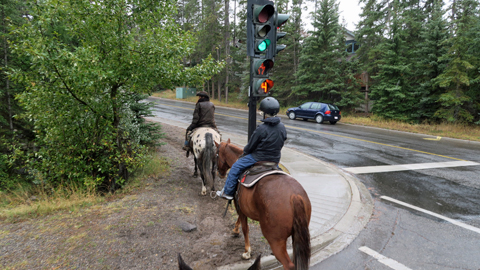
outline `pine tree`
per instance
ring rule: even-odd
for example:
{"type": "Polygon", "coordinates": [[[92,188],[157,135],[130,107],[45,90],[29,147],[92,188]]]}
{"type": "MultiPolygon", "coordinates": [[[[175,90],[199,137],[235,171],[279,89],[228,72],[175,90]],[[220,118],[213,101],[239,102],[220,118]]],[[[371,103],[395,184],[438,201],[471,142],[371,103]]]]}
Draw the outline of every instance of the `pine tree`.
{"type": "Polygon", "coordinates": [[[303,30],[301,26],[302,10],[303,0],[293,0],[290,10],[287,6],[289,1],[277,1],[279,13],[291,14],[288,20],[279,30],[279,31],[288,33],[285,37],[279,40],[277,44],[285,44],[287,47],[276,56],[274,67],[272,74],[272,78],[275,83],[274,87],[271,92],[273,97],[277,98],[282,105],[289,105],[295,103],[295,100],[291,98],[291,92],[296,82],[296,72],[298,69],[299,64],[299,59],[303,30]]]}
{"type": "Polygon", "coordinates": [[[425,24],[420,33],[421,41],[416,43],[415,60],[417,60],[415,73],[417,74],[417,90],[418,94],[417,101],[414,108],[414,115],[419,121],[432,118],[434,114],[439,108],[438,100],[443,91],[435,81],[438,76],[445,70],[446,63],[438,59],[447,53],[445,42],[448,37],[447,22],[443,17],[445,12],[442,9],[443,5],[443,1],[439,0],[435,0],[432,7],[426,6],[425,10],[433,9],[430,17],[429,15],[425,24]]]}
{"type": "Polygon", "coordinates": [[[345,46],[338,34],[342,32],[342,28],[339,23],[338,4],[333,0],[322,0],[316,14],[314,14],[314,20],[313,25],[315,30],[309,33],[312,35],[305,39],[303,48],[301,54],[299,68],[296,74],[299,83],[293,88],[292,95],[303,100],[319,100],[332,103],[341,101],[342,97],[338,92],[344,88],[344,79],[340,77],[342,61],[345,61],[345,46]]]}
{"type": "Polygon", "coordinates": [[[448,53],[439,59],[449,63],[442,74],[438,76],[437,83],[446,90],[438,100],[441,106],[435,113],[435,116],[449,122],[472,122],[479,117],[475,114],[479,112],[479,92],[478,88],[479,84],[478,79],[479,61],[480,54],[474,49],[476,45],[474,41],[478,34],[473,31],[476,26],[478,30],[479,11],[478,9],[479,3],[475,0],[455,0],[450,7],[452,18],[451,24],[452,34],[448,41],[449,47],[448,53]]]}

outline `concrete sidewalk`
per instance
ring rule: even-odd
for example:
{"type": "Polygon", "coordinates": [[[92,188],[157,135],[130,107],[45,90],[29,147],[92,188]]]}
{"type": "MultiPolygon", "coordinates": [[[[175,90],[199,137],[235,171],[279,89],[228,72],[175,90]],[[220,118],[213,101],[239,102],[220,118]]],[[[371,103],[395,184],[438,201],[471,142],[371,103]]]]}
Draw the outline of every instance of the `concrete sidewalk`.
{"type": "MultiPolygon", "coordinates": [[[[342,250],[352,242],[368,222],[373,210],[373,200],[365,186],[350,174],[330,164],[290,148],[284,147],[282,151],[281,163],[295,179],[301,183],[309,196],[312,206],[312,215],[310,223],[310,229],[312,253],[310,265],[314,265],[342,250]]],[[[220,129],[223,142],[230,138],[231,142],[240,146],[246,145],[247,141],[246,136],[239,136],[220,129]]],[[[262,256],[262,269],[279,269],[283,268],[273,255],[262,256]]],[[[180,127],[186,129],[188,124],[151,116],[150,120],[180,127]]],[[[234,270],[247,269],[253,262],[254,258],[248,262],[217,268],[221,270],[234,270]]]]}

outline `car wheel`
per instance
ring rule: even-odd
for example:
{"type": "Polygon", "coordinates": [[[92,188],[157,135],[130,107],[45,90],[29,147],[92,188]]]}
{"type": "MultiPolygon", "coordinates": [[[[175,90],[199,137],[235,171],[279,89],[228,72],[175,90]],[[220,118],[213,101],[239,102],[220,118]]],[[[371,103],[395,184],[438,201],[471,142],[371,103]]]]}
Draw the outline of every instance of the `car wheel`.
{"type": "Polygon", "coordinates": [[[295,120],[296,119],[296,115],[295,112],[290,112],[288,115],[288,116],[291,120],[295,120]]]}
{"type": "Polygon", "coordinates": [[[315,116],[315,121],[320,124],[323,123],[323,116],[320,114],[315,116]]]}
{"type": "Polygon", "coordinates": [[[330,121],[329,120],[330,124],[334,125],[338,122],[336,121],[330,121]]]}

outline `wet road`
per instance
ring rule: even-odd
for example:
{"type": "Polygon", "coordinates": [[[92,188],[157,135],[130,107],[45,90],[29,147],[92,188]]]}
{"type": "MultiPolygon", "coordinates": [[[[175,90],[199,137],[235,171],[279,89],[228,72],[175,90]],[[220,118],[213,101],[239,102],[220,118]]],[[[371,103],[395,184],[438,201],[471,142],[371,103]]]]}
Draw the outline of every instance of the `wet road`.
{"type": "MultiPolygon", "coordinates": [[[[365,127],[342,124],[341,120],[337,125],[319,124],[312,121],[292,120],[282,117],[282,122],[286,125],[288,134],[287,146],[328,162],[355,175],[366,185],[375,201],[374,215],[368,225],[350,246],[343,251],[311,268],[314,269],[480,269],[480,187],[480,143],[365,127]],[[463,225],[453,224],[448,219],[463,225]]],[[[219,129],[247,136],[248,112],[216,107],[216,121],[219,129]]],[[[190,123],[194,104],[166,100],[152,99],[156,104],[154,114],[186,123],[190,123]]]]}

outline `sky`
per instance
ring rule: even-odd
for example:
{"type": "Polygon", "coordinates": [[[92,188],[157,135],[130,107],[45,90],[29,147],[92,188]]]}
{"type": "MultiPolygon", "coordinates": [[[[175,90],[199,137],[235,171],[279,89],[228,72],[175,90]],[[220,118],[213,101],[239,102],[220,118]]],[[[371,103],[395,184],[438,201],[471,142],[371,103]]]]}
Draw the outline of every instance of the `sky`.
{"type": "MultiPolygon", "coordinates": [[[[356,29],[356,25],[360,19],[359,14],[361,13],[361,9],[358,4],[358,0],[337,0],[337,3],[339,3],[340,22],[341,24],[344,18],[347,25],[347,30],[353,31],[356,29]]],[[[311,18],[308,18],[305,22],[305,26],[307,30],[312,30],[313,28],[311,25],[311,18]]],[[[309,13],[314,11],[314,6],[313,2],[307,2],[308,11],[306,12],[309,13]]]]}

